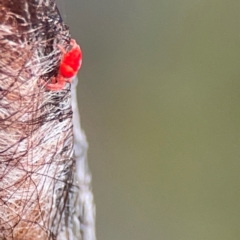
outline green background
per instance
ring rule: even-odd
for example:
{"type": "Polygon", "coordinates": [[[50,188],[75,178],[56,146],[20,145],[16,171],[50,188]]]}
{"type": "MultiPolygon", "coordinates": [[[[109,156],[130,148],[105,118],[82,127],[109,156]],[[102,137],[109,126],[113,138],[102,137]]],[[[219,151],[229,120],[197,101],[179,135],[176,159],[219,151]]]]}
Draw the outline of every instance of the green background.
{"type": "Polygon", "coordinates": [[[79,79],[78,94],[82,125],[86,133],[90,147],[88,157],[93,179],[93,188],[97,210],[97,240],[240,240],[240,75],[240,1],[217,0],[100,0],[65,0],[64,5],[67,23],[70,27],[72,35],[80,44],[83,51],[83,66],[78,75],[79,79]]]}

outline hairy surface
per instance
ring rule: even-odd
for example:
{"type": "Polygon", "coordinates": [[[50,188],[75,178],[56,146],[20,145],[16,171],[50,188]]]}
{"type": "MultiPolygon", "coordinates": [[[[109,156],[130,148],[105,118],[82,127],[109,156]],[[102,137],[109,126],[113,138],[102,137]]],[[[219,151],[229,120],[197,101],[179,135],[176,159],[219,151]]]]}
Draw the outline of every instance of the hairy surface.
{"type": "Polygon", "coordinates": [[[48,91],[41,83],[42,79],[47,82],[58,73],[61,56],[61,52],[57,46],[59,44],[67,49],[70,42],[69,30],[63,22],[54,1],[48,0],[0,0],[0,130],[0,240],[22,239],[26,240],[67,239],[81,239],[80,235],[74,238],[72,231],[73,226],[79,224],[80,220],[75,213],[75,207],[79,190],[76,186],[75,163],[73,156],[73,139],[72,114],[70,92],[70,84],[66,85],[63,91],[57,92],[48,91]]]}

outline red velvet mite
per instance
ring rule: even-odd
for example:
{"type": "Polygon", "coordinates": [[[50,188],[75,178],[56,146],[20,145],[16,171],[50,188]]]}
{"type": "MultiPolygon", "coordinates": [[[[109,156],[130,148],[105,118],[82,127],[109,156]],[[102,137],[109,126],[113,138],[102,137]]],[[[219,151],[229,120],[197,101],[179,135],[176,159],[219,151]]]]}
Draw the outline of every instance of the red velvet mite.
{"type": "Polygon", "coordinates": [[[71,78],[75,76],[80,68],[82,63],[82,52],[79,45],[78,45],[74,39],[71,39],[71,40],[70,44],[72,48],[67,52],[60,46],[58,46],[63,53],[64,54],[60,64],[59,71],[58,75],[56,77],[52,77],[51,81],[52,82],[45,85],[45,86],[48,90],[55,91],[62,90],[64,87],[66,82],[70,82],[71,84],[71,78]]]}

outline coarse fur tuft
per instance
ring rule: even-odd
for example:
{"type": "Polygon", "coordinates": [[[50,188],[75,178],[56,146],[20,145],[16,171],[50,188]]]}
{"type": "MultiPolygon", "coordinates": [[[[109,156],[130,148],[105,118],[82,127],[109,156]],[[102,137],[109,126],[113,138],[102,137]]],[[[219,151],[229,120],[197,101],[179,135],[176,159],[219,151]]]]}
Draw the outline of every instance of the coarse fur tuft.
{"type": "Polygon", "coordinates": [[[70,92],[70,84],[66,85],[62,91],[56,92],[47,91],[41,82],[42,80],[47,83],[52,77],[57,75],[61,58],[61,53],[57,44],[68,48],[70,41],[68,27],[63,23],[55,2],[51,0],[0,0],[0,116],[0,240],[16,240],[76,239],[70,236],[73,223],[80,220],[72,219],[75,210],[72,206],[76,203],[76,197],[78,189],[75,184],[75,162],[73,158],[73,138],[72,115],[70,92]],[[65,239],[58,237],[64,235],[65,239]]]}

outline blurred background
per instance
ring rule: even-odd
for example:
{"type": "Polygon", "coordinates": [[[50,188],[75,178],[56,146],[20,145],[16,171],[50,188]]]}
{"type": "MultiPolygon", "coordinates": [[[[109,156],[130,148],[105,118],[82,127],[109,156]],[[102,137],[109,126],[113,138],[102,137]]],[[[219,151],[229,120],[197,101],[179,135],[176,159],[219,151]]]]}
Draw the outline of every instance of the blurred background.
{"type": "Polygon", "coordinates": [[[83,66],[78,75],[79,79],[78,94],[81,122],[87,136],[89,144],[88,158],[93,178],[93,189],[97,210],[97,220],[96,224],[98,240],[240,240],[240,83],[240,2],[220,0],[101,0],[61,0],[64,12],[73,37],[79,42],[83,51],[83,66]]]}

